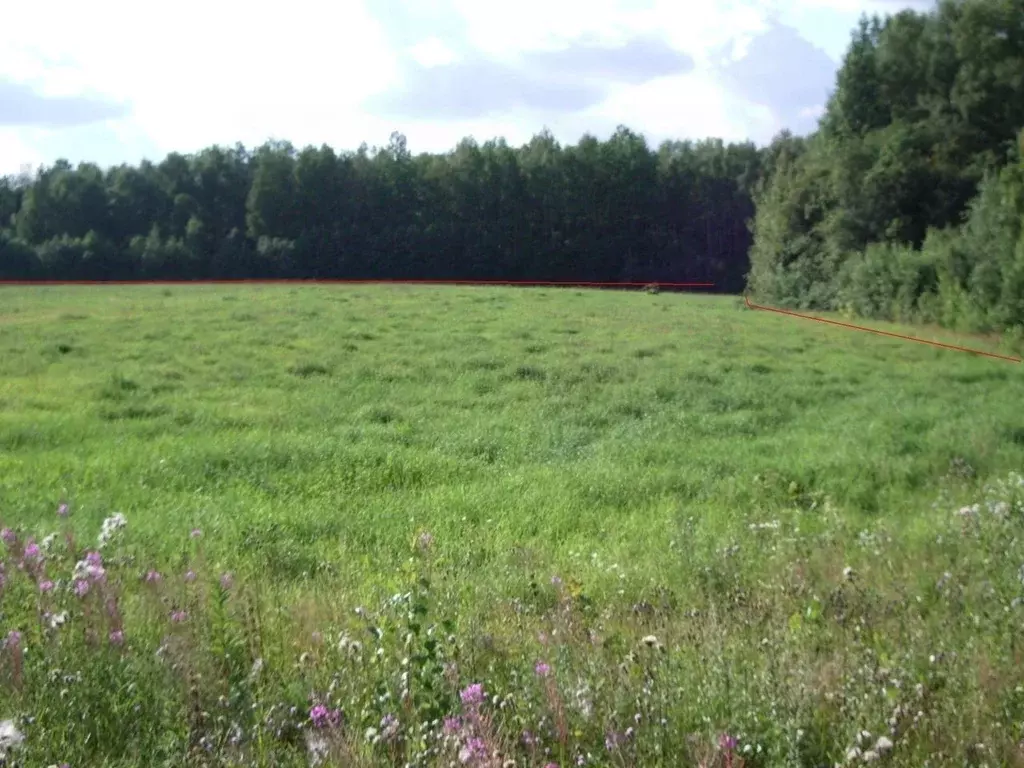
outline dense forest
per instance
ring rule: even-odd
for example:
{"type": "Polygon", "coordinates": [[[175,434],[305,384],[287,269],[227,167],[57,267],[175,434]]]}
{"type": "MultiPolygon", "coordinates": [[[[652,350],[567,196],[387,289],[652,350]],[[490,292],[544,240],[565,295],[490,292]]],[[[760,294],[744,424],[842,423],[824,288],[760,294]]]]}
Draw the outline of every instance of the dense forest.
{"type": "Polygon", "coordinates": [[[497,140],[480,145],[466,138],[451,153],[411,155],[402,136],[394,133],[387,147],[341,154],[326,146],[299,150],[284,142],[271,142],[255,149],[212,147],[189,157],[173,153],[160,163],[102,169],[94,165],[59,162],[30,179],[8,179],[0,189],[0,220],[11,224],[0,236],[0,277],[7,279],[188,279],[270,277],[374,279],[467,279],[714,282],[720,290],[741,291],[747,269],[754,186],[761,180],[764,152],[752,144],[726,145],[719,141],[666,143],[653,153],[642,137],[622,127],[606,142],[585,136],[576,146],[563,147],[546,131],[519,149],[497,140]]]}
{"type": "Polygon", "coordinates": [[[944,0],[928,13],[901,12],[884,20],[865,19],[854,34],[820,125],[795,155],[787,155],[756,195],[755,240],[751,253],[750,289],[765,300],[794,307],[842,310],[862,316],[932,322],[974,330],[1024,329],[1024,126],[1024,0],[944,0]]]}
{"type": "Polygon", "coordinates": [[[194,279],[255,277],[635,281],[708,281],[727,293],[748,288],[763,300],[794,307],[841,310],[866,316],[930,321],[976,329],[1024,328],[1024,84],[1024,0],[941,0],[933,10],[866,18],[854,32],[818,130],[806,138],[783,132],[767,147],[709,141],[666,142],[655,149],[625,126],[604,142],[589,136],[563,147],[546,130],[521,147],[465,139],[450,153],[413,155],[397,132],[386,147],[345,152],[273,141],[252,150],[214,146],[193,155],[171,154],[160,162],[104,169],[60,161],[30,177],[0,179],[0,279],[194,279]]]}

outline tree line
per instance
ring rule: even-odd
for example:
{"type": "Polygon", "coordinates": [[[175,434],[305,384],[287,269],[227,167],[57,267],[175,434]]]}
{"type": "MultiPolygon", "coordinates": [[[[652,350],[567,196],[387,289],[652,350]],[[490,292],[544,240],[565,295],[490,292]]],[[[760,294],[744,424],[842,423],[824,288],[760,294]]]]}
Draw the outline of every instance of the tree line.
{"type": "Polygon", "coordinates": [[[712,282],[721,291],[741,291],[747,269],[754,187],[764,178],[768,152],[750,143],[666,142],[653,151],[641,136],[622,126],[606,142],[587,135],[573,146],[563,146],[546,130],[518,149],[499,139],[481,144],[466,138],[450,153],[412,155],[402,134],[393,134],[386,147],[338,153],[329,146],[298,148],[276,140],[252,150],[214,146],[190,156],[172,153],[161,162],[103,168],[60,161],[29,178],[6,178],[0,189],[0,278],[66,280],[268,278],[561,280],[569,281],[712,282]]]}
{"type": "Polygon", "coordinates": [[[109,168],[60,161],[33,176],[0,179],[0,279],[124,279],[297,278],[711,282],[722,292],[750,290],[762,300],[785,306],[842,311],[872,317],[933,322],[980,330],[1024,327],[1024,0],[940,0],[932,10],[863,18],[851,39],[818,130],[804,138],[783,132],[766,147],[743,143],[668,141],[655,148],[624,126],[603,142],[588,135],[566,147],[545,130],[522,147],[464,139],[449,153],[413,155],[397,132],[385,147],[345,152],[273,141],[252,150],[214,146],[193,155],[170,154],[161,162],[109,168]]]}
{"type": "Polygon", "coordinates": [[[772,177],[755,192],[754,240],[749,288],[765,300],[793,307],[836,310],[877,318],[934,322],[970,330],[1024,330],[1024,119],[1024,0],[943,0],[927,13],[906,11],[884,18],[865,18],[854,33],[818,131],[783,156],[772,177]]]}

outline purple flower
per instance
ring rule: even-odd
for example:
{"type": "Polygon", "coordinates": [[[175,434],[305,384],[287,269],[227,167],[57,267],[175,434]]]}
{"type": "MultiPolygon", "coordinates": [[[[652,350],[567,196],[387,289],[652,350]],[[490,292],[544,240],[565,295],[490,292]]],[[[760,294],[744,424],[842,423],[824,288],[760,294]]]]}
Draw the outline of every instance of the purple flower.
{"type": "Polygon", "coordinates": [[[564,581],[558,576],[554,575],[551,580],[552,585],[556,587],[560,587],[564,581]]]}
{"type": "Polygon", "coordinates": [[[187,582],[194,582],[196,578],[196,573],[190,569],[184,576],[184,580],[187,582]]]}
{"type": "Polygon", "coordinates": [[[57,516],[64,518],[68,517],[69,513],[69,507],[67,503],[61,503],[57,510],[57,516]]]}
{"type": "Polygon", "coordinates": [[[729,734],[722,734],[719,738],[719,747],[726,752],[731,752],[736,749],[738,742],[737,738],[729,734]]]}
{"type": "Polygon", "coordinates": [[[154,570],[150,570],[145,577],[145,583],[158,583],[162,580],[162,576],[158,571],[154,570]]]}
{"type": "Polygon", "coordinates": [[[319,728],[334,727],[341,721],[341,712],[339,709],[331,710],[323,704],[319,704],[312,707],[310,711],[310,719],[315,727],[319,728]]]}
{"type": "Polygon", "coordinates": [[[550,666],[546,663],[542,661],[538,661],[535,666],[535,672],[538,676],[543,677],[547,677],[550,673],[550,666]]]}
{"type": "Polygon", "coordinates": [[[41,592],[46,593],[51,592],[54,588],[54,582],[48,579],[39,582],[39,588],[41,592]]]}
{"type": "Polygon", "coordinates": [[[180,623],[184,622],[187,618],[187,612],[183,610],[176,610],[171,613],[170,618],[173,623],[180,623]]]}
{"type": "Polygon", "coordinates": [[[558,764],[552,762],[545,765],[544,768],[559,768],[558,764]]]}
{"type": "Polygon", "coordinates": [[[24,556],[28,559],[36,559],[40,557],[41,553],[40,547],[36,544],[34,540],[29,539],[24,551],[24,556]]]}
{"type": "Polygon", "coordinates": [[[10,647],[15,648],[19,646],[21,642],[22,636],[20,632],[16,630],[11,630],[6,637],[5,643],[5,647],[10,647]]]}
{"type": "Polygon", "coordinates": [[[459,758],[462,763],[469,763],[483,761],[488,757],[488,752],[486,743],[480,737],[473,737],[466,742],[459,752],[459,758]]]}
{"type": "Polygon", "coordinates": [[[525,745],[531,747],[537,744],[538,740],[531,731],[524,731],[522,735],[522,740],[525,745]]]}
{"type": "Polygon", "coordinates": [[[196,528],[191,530],[190,537],[194,539],[202,536],[202,532],[200,528],[196,528]]]}
{"type": "Polygon", "coordinates": [[[463,703],[470,706],[476,706],[484,701],[485,695],[482,684],[476,683],[470,685],[462,691],[460,695],[463,703]]]}
{"type": "Polygon", "coordinates": [[[231,573],[223,573],[220,578],[220,585],[223,590],[228,590],[232,587],[233,583],[233,579],[231,573]]]}
{"type": "Polygon", "coordinates": [[[122,630],[112,630],[109,635],[109,641],[112,645],[119,646],[123,645],[124,639],[124,635],[122,630]]]}
{"type": "Polygon", "coordinates": [[[455,716],[449,716],[444,718],[444,732],[449,735],[453,735],[461,731],[463,727],[463,723],[461,717],[455,716]]]}
{"type": "Polygon", "coordinates": [[[84,558],[87,565],[95,567],[102,567],[102,555],[97,551],[89,551],[84,558]]]}
{"type": "Polygon", "coordinates": [[[9,528],[5,527],[0,532],[0,537],[6,544],[10,545],[15,542],[17,537],[13,530],[9,528]]]}

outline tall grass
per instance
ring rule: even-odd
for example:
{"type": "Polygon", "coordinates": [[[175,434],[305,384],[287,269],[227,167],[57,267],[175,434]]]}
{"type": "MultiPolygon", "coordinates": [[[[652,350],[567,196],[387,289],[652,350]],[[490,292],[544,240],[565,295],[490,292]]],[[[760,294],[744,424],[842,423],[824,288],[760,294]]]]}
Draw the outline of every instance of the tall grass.
{"type": "Polygon", "coordinates": [[[0,746],[8,765],[590,765],[813,766],[880,761],[898,766],[1024,763],[1024,668],[1020,658],[1024,581],[1024,450],[1020,371],[1007,364],[738,311],[729,300],[653,294],[499,290],[223,288],[78,290],[11,291],[0,319],[0,518],[3,572],[0,596],[0,746]]]}

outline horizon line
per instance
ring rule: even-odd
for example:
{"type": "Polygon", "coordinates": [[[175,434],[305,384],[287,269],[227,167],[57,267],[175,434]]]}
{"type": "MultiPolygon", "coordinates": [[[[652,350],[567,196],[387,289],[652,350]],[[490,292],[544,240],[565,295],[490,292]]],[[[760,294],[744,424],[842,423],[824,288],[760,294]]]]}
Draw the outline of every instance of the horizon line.
{"type": "Polygon", "coordinates": [[[186,280],[188,279],[175,279],[106,280],[0,280],[0,286],[98,285],[169,285],[236,284],[286,284],[303,283],[326,284],[392,284],[469,285],[516,285],[582,287],[669,287],[673,288],[692,287],[715,287],[713,282],[625,281],[620,282],[602,281],[543,281],[488,279],[472,280],[448,279],[385,279],[299,278],[238,278],[186,280]]]}

